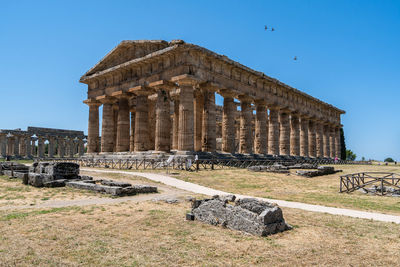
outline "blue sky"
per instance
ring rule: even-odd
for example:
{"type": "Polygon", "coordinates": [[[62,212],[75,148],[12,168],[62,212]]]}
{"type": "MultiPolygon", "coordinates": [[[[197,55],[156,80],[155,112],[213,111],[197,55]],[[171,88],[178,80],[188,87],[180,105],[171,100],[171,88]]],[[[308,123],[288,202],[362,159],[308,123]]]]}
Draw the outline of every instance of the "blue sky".
{"type": "Polygon", "coordinates": [[[399,121],[400,77],[400,1],[304,1],[117,1],[12,1],[0,0],[0,98],[2,111],[0,128],[24,128],[32,126],[72,129],[87,131],[88,107],[82,103],[86,96],[87,86],[78,82],[81,76],[122,40],[149,39],[180,39],[203,46],[284,82],[324,101],[347,111],[342,118],[348,148],[352,149],[359,157],[382,159],[388,156],[400,160],[400,126],[399,121]],[[275,27],[275,32],[264,32],[264,25],[275,27]],[[298,57],[298,61],[293,60],[294,55],[298,57]]]}

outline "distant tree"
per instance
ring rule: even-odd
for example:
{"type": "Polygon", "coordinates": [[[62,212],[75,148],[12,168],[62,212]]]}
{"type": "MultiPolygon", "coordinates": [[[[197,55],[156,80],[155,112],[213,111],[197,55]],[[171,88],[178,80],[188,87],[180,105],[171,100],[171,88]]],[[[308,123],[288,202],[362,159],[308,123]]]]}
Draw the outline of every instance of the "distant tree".
{"type": "Polygon", "coordinates": [[[394,160],[390,157],[389,157],[385,159],[384,162],[394,162],[394,160]]]}
{"type": "Polygon", "coordinates": [[[354,161],[356,158],[356,154],[350,150],[346,150],[346,160],[354,161]]]}
{"type": "Polygon", "coordinates": [[[346,160],[347,158],[347,153],[344,134],[343,128],[340,128],[340,135],[341,151],[341,158],[342,160],[346,160]]]}
{"type": "Polygon", "coordinates": [[[365,157],[364,156],[360,159],[363,161],[365,161],[365,157]]]}

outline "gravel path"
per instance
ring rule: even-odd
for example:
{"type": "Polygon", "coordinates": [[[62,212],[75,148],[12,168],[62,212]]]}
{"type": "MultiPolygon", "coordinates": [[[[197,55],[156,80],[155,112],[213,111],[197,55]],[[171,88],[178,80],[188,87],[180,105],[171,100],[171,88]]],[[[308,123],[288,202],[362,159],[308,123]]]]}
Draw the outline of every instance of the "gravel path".
{"type": "MultiPolygon", "coordinates": [[[[264,198],[257,198],[258,199],[275,203],[282,207],[294,208],[308,211],[326,213],[335,215],[339,215],[385,222],[392,222],[400,224],[400,216],[371,212],[367,212],[355,210],[329,207],[304,203],[264,198]]],[[[113,173],[133,175],[143,177],[153,181],[159,182],[164,184],[170,186],[191,192],[210,196],[220,194],[232,194],[230,193],[191,183],[167,176],[153,173],[147,173],[124,171],[102,170],[98,170],[86,168],[82,168],[81,170],[90,172],[103,173],[113,173]]],[[[251,196],[239,195],[234,194],[239,198],[253,197],[251,196]]]]}

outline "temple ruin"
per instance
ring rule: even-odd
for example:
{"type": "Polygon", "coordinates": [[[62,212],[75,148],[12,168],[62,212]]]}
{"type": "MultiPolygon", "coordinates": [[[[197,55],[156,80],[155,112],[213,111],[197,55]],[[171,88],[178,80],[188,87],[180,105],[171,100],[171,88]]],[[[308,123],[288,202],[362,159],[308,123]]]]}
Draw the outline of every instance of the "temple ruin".
{"type": "Polygon", "coordinates": [[[32,127],[28,127],[26,131],[19,129],[12,130],[0,129],[0,156],[4,158],[7,156],[11,156],[17,158],[51,158],[58,157],[62,158],[66,157],[70,158],[83,155],[85,151],[85,147],[86,137],[83,131],[79,131],[59,129],[32,127]],[[45,148],[47,143],[47,150],[45,148]]]}
{"type": "Polygon", "coordinates": [[[88,84],[88,98],[83,102],[89,106],[88,141],[87,146],[89,154],[139,154],[145,151],[151,151],[155,154],[160,153],[192,154],[199,151],[213,153],[217,151],[217,140],[220,134],[221,144],[217,152],[233,154],[285,155],[315,158],[340,158],[340,131],[341,125],[340,116],[344,111],[300,91],[262,73],[253,70],[230,59],[199,46],[176,40],[170,42],[155,40],[144,40],[140,41],[123,41],[107,54],[104,58],[81,77],[80,82],[88,84]],[[219,109],[215,102],[216,94],[223,96],[223,106],[219,109]],[[101,139],[99,135],[99,109],[102,105],[101,139]],[[218,109],[222,112],[220,116],[222,121],[218,122],[218,109]]]}

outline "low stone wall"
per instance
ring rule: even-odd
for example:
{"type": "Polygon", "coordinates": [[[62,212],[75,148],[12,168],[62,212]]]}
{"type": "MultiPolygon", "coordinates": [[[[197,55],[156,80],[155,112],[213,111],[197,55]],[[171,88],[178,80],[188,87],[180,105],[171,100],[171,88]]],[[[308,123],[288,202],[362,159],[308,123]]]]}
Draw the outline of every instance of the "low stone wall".
{"type": "Polygon", "coordinates": [[[233,201],[235,197],[230,198],[230,199],[223,196],[215,196],[211,199],[197,200],[192,200],[192,209],[191,213],[187,215],[187,219],[194,219],[213,225],[220,225],[235,230],[237,230],[260,236],[265,236],[291,229],[291,226],[285,222],[282,211],[279,207],[270,203],[251,198],[246,198],[237,200],[234,205],[229,204],[229,201],[233,201]]]}

